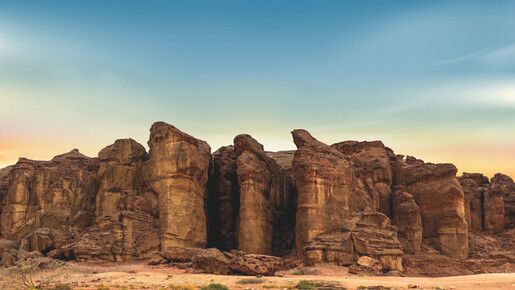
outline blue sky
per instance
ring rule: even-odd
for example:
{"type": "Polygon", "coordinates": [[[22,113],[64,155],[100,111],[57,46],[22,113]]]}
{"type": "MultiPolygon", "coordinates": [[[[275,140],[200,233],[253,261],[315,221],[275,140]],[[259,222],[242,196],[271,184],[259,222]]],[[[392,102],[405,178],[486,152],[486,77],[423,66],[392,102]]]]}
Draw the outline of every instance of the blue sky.
{"type": "Polygon", "coordinates": [[[118,138],[132,137],[145,144],[148,138],[148,129],[154,121],[162,120],[210,143],[214,152],[219,146],[230,144],[237,133],[250,133],[270,150],[294,149],[289,132],[295,128],[305,128],[322,141],[329,143],[345,140],[382,140],[399,153],[415,155],[428,161],[456,163],[462,171],[483,171],[491,175],[496,170],[515,174],[515,19],[515,1],[2,1],[0,5],[0,166],[11,164],[20,156],[42,159],[76,148],[91,156],[118,138]]]}

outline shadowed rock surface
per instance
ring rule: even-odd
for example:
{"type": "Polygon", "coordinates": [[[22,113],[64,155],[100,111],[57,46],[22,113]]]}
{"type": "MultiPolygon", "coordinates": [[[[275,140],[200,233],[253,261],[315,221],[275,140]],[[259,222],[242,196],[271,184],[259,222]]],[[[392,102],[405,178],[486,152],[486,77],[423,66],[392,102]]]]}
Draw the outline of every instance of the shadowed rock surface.
{"type": "Polygon", "coordinates": [[[215,245],[221,243],[224,249],[229,250],[235,244],[240,251],[256,254],[283,254],[291,248],[294,234],[295,190],[292,178],[272,159],[265,152],[262,145],[248,135],[237,135],[234,140],[234,147],[224,147],[213,154],[213,174],[210,181],[210,201],[214,202],[210,206],[209,212],[213,217],[210,241],[215,245]]]}

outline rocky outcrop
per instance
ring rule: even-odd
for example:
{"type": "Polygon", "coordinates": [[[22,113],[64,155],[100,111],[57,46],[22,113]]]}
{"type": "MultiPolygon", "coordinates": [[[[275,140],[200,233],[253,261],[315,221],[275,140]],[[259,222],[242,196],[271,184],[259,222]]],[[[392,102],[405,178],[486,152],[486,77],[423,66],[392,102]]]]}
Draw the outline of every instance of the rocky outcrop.
{"type": "Polygon", "coordinates": [[[353,264],[355,260],[354,246],[350,230],[349,232],[318,236],[311,242],[305,246],[304,251],[305,260],[307,265],[310,266],[322,263],[327,263],[341,266],[345,266],[353,264]]]}
{"type": "Polygon", "coordinates": [[[144,167],[144,178],[150,188],[158,197],[158,205],[160,238],[162,247],[175,246],[205,247],[207,240],[206,217],[204,207],[204,202],[207,197],[207,188],[208,172],[211,157],[209,144],[182,132],[173,126],[162,122],[156,122],[150,129],[151,134],[148,142],[150,156],[144,167]]]}
{"type": "Polygon", "coordinates": [[[483,224],[484,214],[483,207],[485,191],[489,188],[489,181],[487,177],[479,173],[463,173],[459,180],[464,192],[465,202],[465,214],[467,219],[469,231],[472,232],[483,232],[483,224]]]}
{"type": "Polygon", "coordinates": [[[262,145],[248,135],[237,135],[234,140],[234,146],[224,147],[213,154],[213,172],[210,182],[210,213],[213,217],[210,238],[213,245],[220,244],[228,251],[231,245],[237,245],[238,249],[247,253],[260,254],[283,254],[292,247],[295,204],[295,189],[291,178],[274,160],[267,156],[262,145]],[[221,236],[226,241],[221,241],[221,236]]]}
{"type": "Polygon", "coordinates": [[[1,232],[4,237],[19,242],[31,231],[38,228],[61,229],[70,233],[75,228],[82,229],[88,226],[94,218],[95,204],[95,199],[98,188],[98,181],[96,175],[98,168],[98,160],[86,156],[78,152],[78,150],[74,150],[69,153],[57,156],[50,161],[35,161],[22,158],[13,166],[8,175],[7,188],[4,193],[1,224],[1,232]]]}
{"type": "Polygon", "coordinates": [[[380,141],[367,142],[347,141],[334,144],[331,146],[347,156],[353,163],[353,167],[357,176],[363,183],[372,200],[372,210],[379,211],[387,215],[391,215],[391,198],[392,172],[388,154],[384,144],[380,141]]]}
{"type": "Polygon", "coordinates": [[[422,225],[421,212],[419,207],[416,203],[414,197],[410,194],[406,192],[400,192],[398,191],[393,193],[392,210],[393,208],[393,223],[398,227],[399,239],[403,245],[405,252],[410,254],[419,252],[421,248],[423,230],[422,225]]]}
{"type": "Polygon", "coordinates": [[[316,239],[316,237],[328,234],[341,232],[348,222],[349,217],[354,213],[371,210],[371,199],[356,176],[350,162],[344,154],[333,148],[316,140],[306,130],[295,130],[292,132],[294,141],[298,149],[295,154],[292,164],[292,171],[297,183],[298,193],[297,219],[296,230],[296,247],[301,254],[305,246],[316,239]]]}
{"type": "Polygon", "coordinates": [[[258,275],[271,276],[283,266],[283,260],[277,257],[265,255],[251,254],[244,254],[240,252],[231,252],[230,257],[231,257],[230,266],[229,266],[232,271],[238,274],[252,275],[254,276],[258,275]]]}
{"type": "Polygon", "coordinates": [[[468,254],[468,227],[465,214],[464,199],[464,194],[461,186],[456,177],[457,168],[451,164],[436,164],[426,163],[422,164],[415,160],[413,164],[409,164],[398,157],[394,157],[392,166],[394,169],[395,183],[401,191],[407,192],[413,196],[421,211],[423,230],[423,238],[432,244],[439,250],[446,255],[458,258],[466,258],[468,254]]]}
{"type": "Polygon", "coordinates": [[[402,271],[402,255],[404,254],[402,246],[397,237],[397,228],[391,225],[388,217],[382,213],[376,212],[374,213],[365,213],[357,214],[349,218],[346,229],[341,229],[340,233],[319,236],[313,241],[306,245],[304,249],[304,254],[307,264],[311,265],[323,263],[329,263],[337,265],[352,265],[361,256],[368,256],[376,258],[381,261],[382,269],[395,270],[402,271]]]}

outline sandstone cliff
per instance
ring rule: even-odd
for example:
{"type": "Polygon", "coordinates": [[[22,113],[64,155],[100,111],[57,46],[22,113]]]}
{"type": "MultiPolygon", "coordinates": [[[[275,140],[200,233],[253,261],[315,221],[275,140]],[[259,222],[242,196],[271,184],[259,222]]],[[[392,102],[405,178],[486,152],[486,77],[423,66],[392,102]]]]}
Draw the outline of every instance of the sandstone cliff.
{"type": "Polygon", "coordinates": [[[193,137],[164,122],[157,122],[150,128],[150,138],[148,142],[150,156],[143,169],[145,180],[152,191],[157,194],[158,198],[159,227],[160,231],[161,247],[165,248],[171,246],[205,247],[207,242],[207,233],[205,207],[204,201],[207,197],[207,189],[208,171],[211,159],[210,148],[206,142],[193,137]]]}

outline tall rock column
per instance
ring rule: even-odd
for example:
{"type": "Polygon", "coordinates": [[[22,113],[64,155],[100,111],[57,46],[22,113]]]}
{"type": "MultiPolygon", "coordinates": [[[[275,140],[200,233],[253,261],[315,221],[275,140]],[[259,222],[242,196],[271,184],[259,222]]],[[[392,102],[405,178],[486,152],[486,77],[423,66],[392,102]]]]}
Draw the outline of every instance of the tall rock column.
{"type": "Polygon", "coordinates": [[[206,220],[204,201],[206,197],[208,173],[211,157],[209,145],[204,141],[195,138],[164,122],[158,122],[153,124],[150,130],[150,138],[148,142],[150,157],[144,169],[145,179],[150,187],[158,196],[158,207],[160,227],[161,248],[172,246],[205,247],[207,239],[206,220]]]}
{"type": "Polygon", "coordinates": [[[340,232],[348,229],[345,225],[349,223],[349,216],[354,213],[371,209],[371,199],[356,176],[350,162],[343,153],[315,139],[306,130],[294,130],[292,133],[294,141],[298,149],[295,153],[292,165],[292,171],[297,183],[298,193],[298,199],[296,229],[296,240],[297,250],[302,253],[306,244],[312,241],[318,236],[333,232],[340,232]]]}
{"type": "Polygon", "coordinates": [[[296,193],[292,178],[271,158],[265,152],[263,146],[250,136],[242,134],[235,137],[233,146],[222,147],[213,154],[213,164],[209,184],[209,245],[218,247],[225,250],[236,249],[252,254],[285,255],[293,246],[292,242],[294,236],[296,193]]]}
{"type": "Polygon", "coordinates": [[[292,180],[286,173],[274,160],[267,156],[261,144],[248,135],[237,135],[234,140],[234,146],[237,157],[237,173],[240,192],[240,203],[237,229],[238,249],[250,253],[271,255],[274,237],[274,233],[283,234],[289,231],[284,215],[288,213],[288,207],[291,203],[292,180]],[[280,223],[274,223],[277,219],[280,223]],[[278,226],[284,227],[278,230],[278,226]]]}

